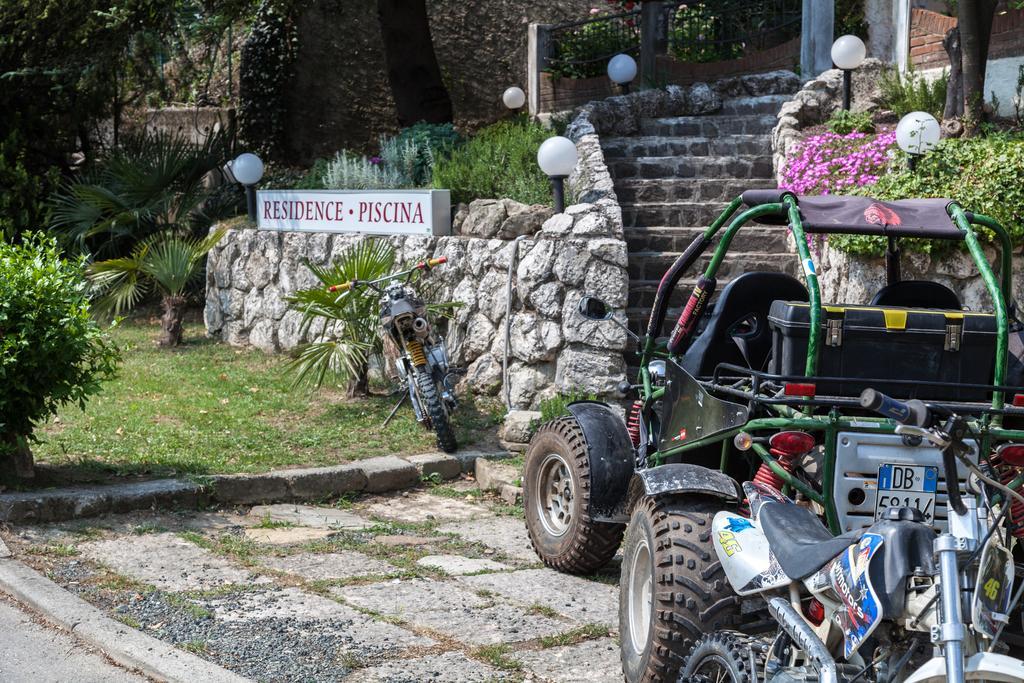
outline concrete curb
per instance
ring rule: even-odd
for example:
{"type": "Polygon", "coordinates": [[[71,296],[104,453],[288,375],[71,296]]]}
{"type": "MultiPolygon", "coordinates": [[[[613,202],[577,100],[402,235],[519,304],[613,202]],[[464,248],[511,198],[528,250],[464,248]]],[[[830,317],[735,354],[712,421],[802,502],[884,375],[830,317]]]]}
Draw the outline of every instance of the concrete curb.
{"type": "Polygon", "coordinates": [[[103,652],[115,662],[130,669],[136,669],[153,678],[171,683],[191,683],[198,681],[213,683],[243,683],[250,680],[115,621],[82,599],[66,591],[34,570],[13,559],[1,559],[0,564],[0,589],[38,612],[47,620],[62,627],[103,652]]]}
{"type": "Polygon", "coordinates": [[[432,453],[404,456],[387,455],[339,466],[282,470],[256,474],[216,475],[196,481],[170,479],[108,485],[79,486],[41,491],[0,494],[0,522],[15,523],[53,522],[147,509],[197,509],[213,502],[229,505],[251,505],[284,502],[315,502],[352,492],[382,493],[416,486],[423,476],[437,475],[444,479],[456,478],[462,472],[473,473],[477,459],[496,460],[510,457],[504,452],[465,451],[454,454],[432,453]]]}

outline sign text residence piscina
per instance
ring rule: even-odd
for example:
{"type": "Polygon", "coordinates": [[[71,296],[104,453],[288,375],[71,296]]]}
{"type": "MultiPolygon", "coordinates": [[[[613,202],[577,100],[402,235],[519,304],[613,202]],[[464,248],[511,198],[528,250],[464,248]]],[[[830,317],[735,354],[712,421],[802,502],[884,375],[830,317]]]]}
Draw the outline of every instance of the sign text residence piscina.
{"type": "Polygon", "coordinates": [[[263,230],[418,235],[449,235],[451,231],[451,215],[450,192],[446,190],[397,190],[375,191],[323,190],[262,190],[257,192],[257,226],[263,230]]]}

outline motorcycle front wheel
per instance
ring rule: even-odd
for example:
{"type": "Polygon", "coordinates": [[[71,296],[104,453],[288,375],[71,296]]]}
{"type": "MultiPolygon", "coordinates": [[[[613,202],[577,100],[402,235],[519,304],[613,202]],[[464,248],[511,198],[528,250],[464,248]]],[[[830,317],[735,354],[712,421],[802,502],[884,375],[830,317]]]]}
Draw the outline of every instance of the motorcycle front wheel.
{"type": "Polygon", "coordinates": [[[429,418],[429,423],[437,438],[437,445],[444,452],[451,453],[457,451],[457,444],[454,432],[451,426],[448,413],[444,405],[435,380],[428,368],[422,367],[416,370],[415,374],[416,390],[423,410],[429,418]]]}
{"type": "Polygon", "coordinates": [[[718,631],[707,635],[696,644],[680,672],[678,683],[756,683],[762,657],[760,651],[754,646],[755,640],[741,633],[730,631],[718,631]]]}

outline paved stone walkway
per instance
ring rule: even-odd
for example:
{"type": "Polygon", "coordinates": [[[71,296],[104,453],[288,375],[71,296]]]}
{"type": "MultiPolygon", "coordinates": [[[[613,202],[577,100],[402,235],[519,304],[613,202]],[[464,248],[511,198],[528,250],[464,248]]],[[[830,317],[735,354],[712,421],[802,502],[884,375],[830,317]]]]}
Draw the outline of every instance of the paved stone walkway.
{"type": "Polygon", "coordinates": [[[136,513],[47,526],[16,527],[3,536],[19,558],[127,624],[257,681],[622,681],[618,655],[616,566],[590,579],[562,575],[542,567],[531,550],[519,511],[479,492],[466,481],[399,494],[370,496],[337,507],[277,505],[198,513],[136,513]]]}

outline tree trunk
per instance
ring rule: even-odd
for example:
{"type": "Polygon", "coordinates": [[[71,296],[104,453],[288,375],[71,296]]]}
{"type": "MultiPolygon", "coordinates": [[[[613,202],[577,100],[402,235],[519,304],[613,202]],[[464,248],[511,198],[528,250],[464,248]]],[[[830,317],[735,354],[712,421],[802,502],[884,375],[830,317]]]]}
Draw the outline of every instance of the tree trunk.
{"type": "Polygon", "coordinates": [[[347,387],[347,398],[359,398],[369,396],[369,370],[368,363],[362,363],[357,375],[349,380],[347,387]]]}
{"type": "Polygon", "coordinates": [[[162,303],[164,311],[161,321],[161,332],[157,342],[160,347],[174,347],[181,344],[183,319],[185,314],[186,300],[183,296],[168,295],[163,298],[162,303]]]}
{"type": "Polygon", "coordinates": [[[5,447],[1,451],[8,451],[4,462],[0,463],[0,479],[8,478],[12,474],[15,479],[30,479],[34,477],[34,462],[32,453],[25,438],[14,434],[4,433],[0,438],[5,447]]]}
{"type": "Polygon", "coordinates": [[[985,77],[988,49],[997,0],[961,0],[958,4],[958,25],[962,43],[963,90],[964,110],[964,134],[967,138],[979,134],[984,111],[985,77]]]}
{"type": "Polygon", "coordinates": [[[950,69],[943,115],[944,120],[954,119],[962,116],[964,103],[963,90],[962,49],[959,29],[955,27],[948,31],[943,41],[943,46],[947,53],[950,61],[950,69]]]}
{"type": "Polygon", "coordinates": [[[433,46],[425,0],[377,0],[378,12],[388,71],[388,75],[400,126],[405,127],[423,121],[430,123],[443,123],[452,121],[453,116],[451,99],[443,81],[433,46]]]}

